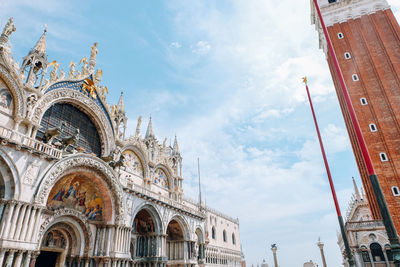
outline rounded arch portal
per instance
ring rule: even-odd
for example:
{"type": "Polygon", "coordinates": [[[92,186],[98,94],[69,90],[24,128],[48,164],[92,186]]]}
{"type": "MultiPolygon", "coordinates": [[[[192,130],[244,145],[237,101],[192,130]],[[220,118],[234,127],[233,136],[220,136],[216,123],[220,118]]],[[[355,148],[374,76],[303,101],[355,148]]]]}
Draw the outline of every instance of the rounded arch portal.
{"type": "Polygon", "coordinates": [[[139,208],[138,211],[134,217],[132,227],[133,231],[130,250],[132,259],[138,262],[156,263],[161,260],[161,249],[163,242],[164,237],[162,234],[162,226],[160,218],[156,209],[150,205],[146,204],[139,208]]]}
{"type": "Polygon", "coordinates": [[[42,232],[39,244],[40,253],[36,261],[35,266],[79,266],[82,262],[82,257],[87,257],[91,246],[93,245],[93,240],[92,240],[89,227],[85,221],[75,216],[60,214],[56,214],[53,221],[46,226],[46,221],[45,224],[44,231],[42,232]]]}

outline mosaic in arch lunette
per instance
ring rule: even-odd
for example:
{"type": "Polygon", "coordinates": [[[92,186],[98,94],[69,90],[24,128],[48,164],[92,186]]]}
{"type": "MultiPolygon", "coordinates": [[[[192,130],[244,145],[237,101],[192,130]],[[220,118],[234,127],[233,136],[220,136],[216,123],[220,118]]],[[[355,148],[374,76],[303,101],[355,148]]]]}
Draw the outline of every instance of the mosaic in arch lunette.
{"type": "Polygon", "coordinates": [[[50,193],[47,203],[48,208],[53,210],[61,208],[70,208],[81,212],[90,220],[100,221],[103,220],[103,201],[96,185],[89,180],[86,176],[79,174],[72,174],[63,178],[55,184],[50,193]]]}
{"type": "Polygon", "coordinates": [[[132,151],[131,150],[127,150],[123,152],[124,158],[124,163],[125,171],[133,174],[140,177],[143,177],[143,167],[141,162],[137,155],[132,151]]]}
{"type": "Polygon", "coordinates": [[[154,183],[162,187],[169,189],[168,179],[166,174],[165,173],[162,169],[157,169],[154,175],[153,182],[154,180],[154,183]]]}
{"type": "Polygon", "coordinates": [[[8,114],[12,114],[13,107],[13,103],[11,94],[2,80],[0,80],[0,111],[2,111],[8,114]]]}

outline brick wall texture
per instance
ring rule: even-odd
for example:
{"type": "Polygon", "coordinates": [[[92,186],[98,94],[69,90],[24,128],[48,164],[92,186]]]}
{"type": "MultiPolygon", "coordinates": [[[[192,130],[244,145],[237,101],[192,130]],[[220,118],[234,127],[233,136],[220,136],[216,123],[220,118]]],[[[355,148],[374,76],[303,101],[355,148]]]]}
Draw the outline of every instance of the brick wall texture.
{"type": "MultiPolygon", "coordinates": [[[[400,196],[394,196],[392,192],[392,186],[400,186],[400,28],[391,10],[382,11],[369,15],[364,15],[356,19],[351,19],[343,23],[338,23],[327,28],[332,41],[360,125],[376,172],[397,231],[400,231],[400,196]],[[387,154],[388,161],[382,162],[380,156],[381,151],[387,154]],[[372,123],[376,125],[377,131],[373,133],[368,126],[372,123]],[[360,99],[366,98],[368,105],[362,105],[360,99]],[[352,74],[358,75],[359,81],[353,81],[352,74]],[[345,52],[350,53],[351,58],[345,59],[345,52]],[[337,33],[343,33],[343,38],[339,39],[337,33]]],[[[381,219],[379,211],[353,128],[346,108],[338,79],[333,66],[331,56],[327,58],[342,111],[362,180],[374,219],[381,219]]]]}

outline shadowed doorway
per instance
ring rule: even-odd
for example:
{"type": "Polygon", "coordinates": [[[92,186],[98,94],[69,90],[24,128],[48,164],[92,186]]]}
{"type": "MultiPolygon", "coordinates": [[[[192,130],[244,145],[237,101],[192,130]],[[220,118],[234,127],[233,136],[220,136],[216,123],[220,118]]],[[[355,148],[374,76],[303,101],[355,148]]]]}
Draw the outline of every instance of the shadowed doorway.
{"type": "Polygon", "coordinates": [[[46,251],[41,251],[36,261],[35,267],[45,267],[43,266],[50,267],[55,267],[57,262],[57,259],[60,254],[61,253],[56,252],[46,251]]]}

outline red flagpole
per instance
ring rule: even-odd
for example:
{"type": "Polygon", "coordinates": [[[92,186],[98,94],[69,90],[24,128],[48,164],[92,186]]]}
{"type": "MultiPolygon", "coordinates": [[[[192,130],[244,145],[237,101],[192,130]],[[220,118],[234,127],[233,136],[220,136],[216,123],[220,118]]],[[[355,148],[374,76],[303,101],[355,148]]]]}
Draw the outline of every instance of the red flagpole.
{"type": "Polygon", "coordinates": [[[373,164],[367,148],[365,140],[362,134],[361,128],[358,122],[353,105],[352,104],[347,87],[342,73],[329,35],[326,27],[318,4],[318,0],[313,0],[328,47],[328,51],[331,56],[340,85],[351,120],[354,129],[356,133],[357,140],[362,153],[362,156],[366,165],[370,180],[385,227],[390,243],[394,262],[396,267],[400,267],[400,246],[398,236],[388,209],[387,204],[381,189],[377,176],[373,167],[373,164]]]}
{"type": "Polygon", "coordinates": [[[330,186],[331,191],[335,206],[336,210],[341,231],[343,241],[344,241],[345,248],[348,259],[349,265],[352,267],[354,266],[354,262],[348,241],[348,240],[344,226],[343,218],[341,212],[337,198],[332,178],[324,147],[319,128],[315,113],[310,94],[307,82],[307,78],[304,76],[303,81],[305,84],[308,98],[314,121],[315,126],[317,133],[321,151],[323,158],[330,186]]]}
{"type": "Polygon", "coordinates": [[[341,216],[341,213],[337,198],[336,192],[334,186],[332,179],[330,170],[325,151],[324,147],[319,128],[315,113],[310,95],[306,77],[304,77],[303,80],[305,84],[308,98],[310,105],[315,125],[317,133],[321,151],[323,157],[324,163],[326,170],[330,186],[330,187],[336,210],[338,216],[341,216]]]}

